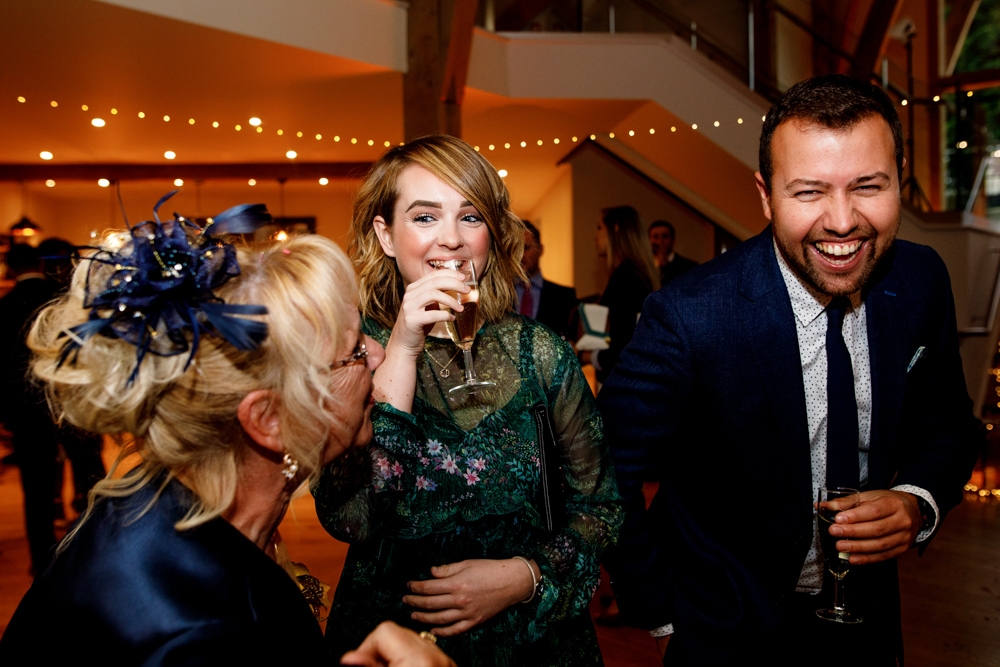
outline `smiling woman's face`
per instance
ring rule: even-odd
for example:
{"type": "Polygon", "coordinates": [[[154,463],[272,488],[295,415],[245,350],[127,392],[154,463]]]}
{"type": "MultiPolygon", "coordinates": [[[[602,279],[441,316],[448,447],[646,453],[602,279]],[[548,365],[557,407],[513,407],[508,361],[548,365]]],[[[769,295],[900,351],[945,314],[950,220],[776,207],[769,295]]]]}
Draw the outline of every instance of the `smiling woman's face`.
{"type": "Polygon", "coordinates": [[[417,165],[410,165],[401,171],[397,179],[397,196],[391,228],[381,216],[376,217],[374,223],[382,248],[388,256],[395,258],[405,286],[434,270],[432,261],[471,256],[479,273],[486,267],[490,241],[489,230],[484,219],[473,205],[455,189],[427,170],[417,165]]]}

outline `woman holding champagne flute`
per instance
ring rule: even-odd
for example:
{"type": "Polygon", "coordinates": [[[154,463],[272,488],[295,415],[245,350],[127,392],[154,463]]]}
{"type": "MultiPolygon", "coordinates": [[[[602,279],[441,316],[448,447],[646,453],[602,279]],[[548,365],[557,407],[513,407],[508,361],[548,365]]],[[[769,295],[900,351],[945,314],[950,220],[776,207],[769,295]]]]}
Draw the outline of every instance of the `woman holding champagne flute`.
{"type": "Polygon", "coordinates": [[[349,251],[359,273],[364,332],[386,345],[386,358],[374,376],[374,440],[370,447],[328,467],[314,488],[320,518],[329,533],[352,544],[331,613],[329,641],[335,653],[353,646],[384,617],[433,634],[459,665],[565,665],[602,664],[587,606],[599,579],[598,557],[614,542],[621,519],[620,502],[595,403],[571,348],[548,328],[513,313],[516,280],[525,280],[519,263],[523,248],[523,223],[509,211],[509,193],[494,168],[468,144],[451,137],[432,135],[389,150],[372,168],[356,196],[349,251]],[[549,494],[543,493],[543,460],[555,473],[549,494]],[[554,436],[550,451],[541,444],[547,414],[554,436]],[[477,311],[476,327],[466,328],[460,318],[477,311]]]}

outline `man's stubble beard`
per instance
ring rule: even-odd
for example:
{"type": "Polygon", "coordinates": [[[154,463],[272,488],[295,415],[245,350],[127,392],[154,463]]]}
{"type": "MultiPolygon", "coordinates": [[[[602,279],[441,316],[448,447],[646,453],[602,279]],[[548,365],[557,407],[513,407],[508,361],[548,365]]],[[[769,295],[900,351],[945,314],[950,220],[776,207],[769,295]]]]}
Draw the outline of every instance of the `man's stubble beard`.
{"type": "Polygon", "coordinates": [[[863,234],[866,244],[861,251],[867,255],[861,265],[852,274],[845,274],[841,277],[852,276],[851,282],[846,284],[819,269],[815,262],[810,262],[810,255],[817,239],[807,238],[797,248],[797,252],[790,252],[782,246],[780,239],[778,245],[787,262],[798,275],[821,293],[831,296],[848,296],[859,291],[867,284],[878,265],[894,243],[899,227],[898,222],[890,237],[879,235],[870,225],[866,225],[869,233],[863,234]]]}

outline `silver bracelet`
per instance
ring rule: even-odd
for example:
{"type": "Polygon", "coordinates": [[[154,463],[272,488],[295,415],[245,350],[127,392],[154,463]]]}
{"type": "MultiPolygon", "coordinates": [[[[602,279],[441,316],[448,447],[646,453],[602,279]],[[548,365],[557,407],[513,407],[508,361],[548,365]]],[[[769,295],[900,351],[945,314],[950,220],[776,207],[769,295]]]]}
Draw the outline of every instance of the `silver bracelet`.
{"type": "Polygon", "coordinates": [[[530,603],[534,598],[538,590],[539,580],[536,576],[534,570],[527,559],[521,556],[514,556],[513,558],[519,559],[525,564],[528,569],[533,582],[533,588],[531,596],[527,599],[520,602],[523,604],[530,603]]]}

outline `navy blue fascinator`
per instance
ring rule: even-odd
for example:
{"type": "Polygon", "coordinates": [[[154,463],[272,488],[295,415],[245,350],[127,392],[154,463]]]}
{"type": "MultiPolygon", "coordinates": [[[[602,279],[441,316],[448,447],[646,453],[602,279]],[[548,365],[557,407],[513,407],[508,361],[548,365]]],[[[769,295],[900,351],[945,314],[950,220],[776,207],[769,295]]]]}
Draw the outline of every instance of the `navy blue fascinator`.
{"type": "Polygon", "coordinates": [[[228,209],[202,227],[174,214],[174,220],[160,222],[158,208],[178,191],[174,191],[161,198],[153,209],[154,219],[129,228],[131,239],[115,252],[101,247],[91,256],[82,259],[90,260],[83,305],[90,310],[89,320],[69,330],[58,364],[74,360],[82,343],[96,334],[127,341],[137,348],[136,364],[127,382],[132,383],[146,354],[171,356],[188,352],[188,366],[195,357],[201,335],[217,335],[241,350],[256,349],[267,336],[267,323],[238,316],[267,314],[266,307],[258,305],[227,304],[213,292],[240,272],[235,247],[219,237],[229,234],[251,233],[273,219],[263,204],[245,204],[228,209]]]}

